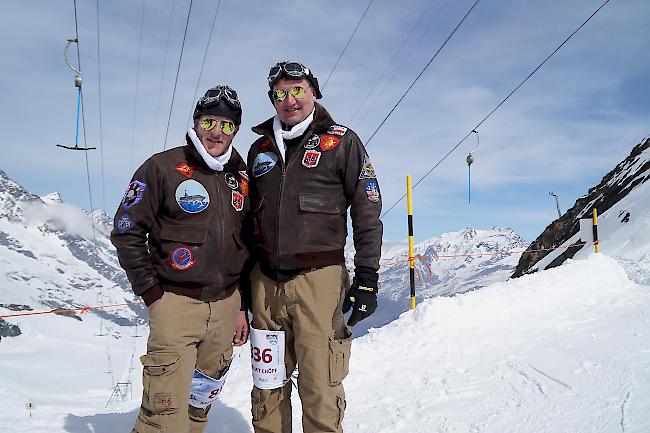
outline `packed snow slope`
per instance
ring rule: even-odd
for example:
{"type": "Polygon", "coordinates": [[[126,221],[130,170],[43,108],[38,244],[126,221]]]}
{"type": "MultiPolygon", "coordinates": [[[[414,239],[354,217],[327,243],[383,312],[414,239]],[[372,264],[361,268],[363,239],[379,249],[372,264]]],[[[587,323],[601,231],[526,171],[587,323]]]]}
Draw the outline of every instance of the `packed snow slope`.
{"type": "MultiPolygon", "coordinates": [[[[429,299],[394,322],[353,341],[350,374],[345,382],[348,407],[343,425],[347,432],[361,433],[476,432],[569,433],[650,432],[650,287],[631,282],[618,261],[601,254],[569,261],[563,266],[454,296],[429,299]]],[[[110,433],[130,430],[137,413],[141,389],[139,371],[134,375],[133,397],[105,409],[110,393],[107,383],[104,345],[107,338],[113,342],[112,368],[126,378],[135,353],[144,353],[144,338],[99,337],[93,335],[95,315],[88,318],[89,324],[57,316],[22,319],[23,334],[0,343],[0,432],[110,433]],[[29,397],[34,405],[31,420],[24,405],[29,397]],[[37,325],[33,320],[46,321],[47,326],[37,325]]],[[[236,351],[233,368],[222,397],[210,416],[208,432],[251,433],[249,392],[251,384],[247,345],[236,351]]],[[[294,431],[300,431],[300,408],[294,408],[294,431]]]]}

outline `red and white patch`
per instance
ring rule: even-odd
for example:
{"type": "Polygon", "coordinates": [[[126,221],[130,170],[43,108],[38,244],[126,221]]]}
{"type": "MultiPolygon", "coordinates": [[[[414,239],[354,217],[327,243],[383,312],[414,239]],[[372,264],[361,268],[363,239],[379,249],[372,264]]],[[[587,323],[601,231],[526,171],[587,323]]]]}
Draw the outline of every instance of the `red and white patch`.
{"type": "Polygon", "coordinates": [[[248,181],[242,177],[240,180],[239,185],[240,192],[242,193],[244,197],[247,197],[249,193],[249,188],[248,181]]]}
{"type": "Polygon", "coordinates": [[[175,170],[177,171],[184,176],[190,179],[193,173],[193,172],[196,168],[193,164],[189,164],[189,163],[184,162],[176,166],[175,170]]]}
{"type": "Polygon", "coordinates": [[[348,128],[340,125],[333,125],[329,127],[327,132],[330,134],[339,135],[337,136],[342,136],[347,132],[348,128]]]}
{"type": "Polygon", "coordinates": [[[303,165],[308,168],[313,168],[317,166],[319,162],[322,153],[315,150],[306,150],[304,156],[303,155],[302,165],[303,165]]]}
{"type": "Polygon", "coordinates": [[[231,204],[236,211],[240,211],[243,209],[244,205],[244,195],[241,193],[237,191],[232,191],[231,200],[231,204]]]}
{"type": "Polygon", "coordinates": [[[238,172],[240,176],[241,177],[248,181],[249,179],[248,175],[246,171],[238,171],[238,172]]]}
{"type": "Polygon", "coordinates": [[[257,146],[261,153],[262,152],[266,152],[270,150],[271,148],[271,143],[268,139],[258,143],[257,146]]]}
{"type": "Polygon", "coordinates": [[[193,267],[196,263],[193,256],[191,249],[185,246],[181,246],[174,249],[171,254],[170,259],[171,265],[174,269],[183,271],[193,267]]]}
{"type": "Polygon", "coordinates": [[[320,146],[321,150],[326,151],[336,148],[341,141],[341,139],[337,137],[335,137],[331,135],[326,135],[321,138],[320,142],[320,146]]]}

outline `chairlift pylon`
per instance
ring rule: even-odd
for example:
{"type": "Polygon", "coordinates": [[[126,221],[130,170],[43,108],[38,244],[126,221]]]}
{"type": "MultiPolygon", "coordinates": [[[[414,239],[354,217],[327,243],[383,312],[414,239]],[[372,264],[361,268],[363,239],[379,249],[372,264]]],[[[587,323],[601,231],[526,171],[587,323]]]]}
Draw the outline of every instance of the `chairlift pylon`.
{"type": "Polygon", "coordinates": [[[69,68],[75,72],[74,83],[77,90],[77,113],[76,122],[75,143],[74,147],[58,144],[55,146],[70,150],[87,151],[97,149],[94,147],[88,148],[86,147],[78,147],[79,129],[79,124],[81,109],[81,100],[82,78],[80,70],[80,65],[77,69],[70,63],[68,56],[68,51],[71,44],[76,43],[78,48],[78,38],[69,38],[64,50],[64,59],[69,68]]]}

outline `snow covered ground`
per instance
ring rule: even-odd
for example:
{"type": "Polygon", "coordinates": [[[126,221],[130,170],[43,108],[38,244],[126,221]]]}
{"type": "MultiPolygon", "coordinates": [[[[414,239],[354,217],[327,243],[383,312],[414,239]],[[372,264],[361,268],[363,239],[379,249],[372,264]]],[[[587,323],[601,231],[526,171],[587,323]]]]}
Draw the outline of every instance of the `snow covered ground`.
{"type": "MultiPolygon", "coordinates": [[[[648,433],[650,424],[650,287],[631,282],[619,261],[602,254],[571,261],[563,266],[461,295],[425,300],[415,311],[403,314],[398,320],[355,340],[349,378],[345,381],[348,404],[344,425],[346,431],[363,433],[470,432],[580,433],[625,432],[648,433]]],[[[99,318],[87,314],[82,321],[50,315],[7,320],[19,324],[24,333],[20,337],[3,339],[0,346],[0,432],[109,433],[130,431],[137,412],[141,389],[138,355],[144,353],[145,337],[132,338],[133,329],[110,324],[122,337],[96,336],[99,318]],[[133,397],[107,406],[112,381],[126,381],[130,376],[134,382],[133,397]],[[30,400],[34,406],[31,419],[24,405],[30,400]]],[[[211,413],[208,432],[250,433],[250,371],[247,346],[237,350],[233,369],[222,398],[211,413]]],[[[294,431],[300,431],[300,410],[295,407],[294,431]]]]}

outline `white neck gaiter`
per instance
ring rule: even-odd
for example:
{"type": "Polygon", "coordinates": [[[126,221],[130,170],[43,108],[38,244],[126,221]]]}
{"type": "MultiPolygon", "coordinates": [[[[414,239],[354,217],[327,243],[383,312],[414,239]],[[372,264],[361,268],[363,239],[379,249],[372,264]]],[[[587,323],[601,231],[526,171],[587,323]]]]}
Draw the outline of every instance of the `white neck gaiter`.
{"type": "Polygon", "coordinates": [[[206,163],[212,170],[217,171],[223,171],[224,166],[229,160],[231,156],[232,152],[232,145],[230,145],[224,154],[217,157],[213,157],[207,152],[193,128],[188,129],[188,135],[197,151],[206,163]]]}
{"type": "Polygon", "coordinates": [[[288,131],[283,130],[281,122],[277,113],[273,120],[273,127],[274,137],[281,154],[283,161],[285,160],[285,156],[286,146],[283,139],[289,140],[303,135],[311,123],[312,123],[315,111],[315,106],[310,115],[303,121],[295,125],[288,131]]]}

